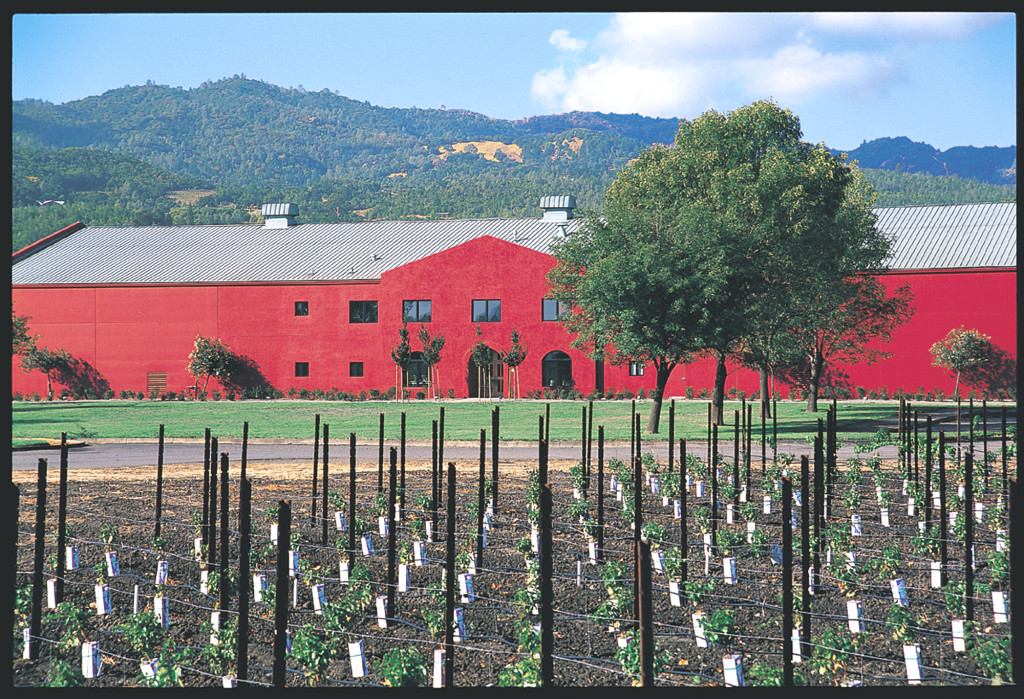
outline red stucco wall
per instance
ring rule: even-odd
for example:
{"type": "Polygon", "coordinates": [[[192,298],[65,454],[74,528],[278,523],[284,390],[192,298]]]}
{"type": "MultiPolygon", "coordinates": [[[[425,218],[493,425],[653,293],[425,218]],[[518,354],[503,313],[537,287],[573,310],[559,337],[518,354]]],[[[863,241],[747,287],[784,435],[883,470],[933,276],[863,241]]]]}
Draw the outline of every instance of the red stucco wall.
{"type": "MultiPolygon", "coordinates": [[[[470,353],[477,339],[471,313],[472,299],[501,299],[502,321],[479,324],[485,344],[498,351],[508,349],[513,326],[519,331],[529,352],[519,377],[523,394],[541,387],[541,361],[545,354],[558,349],[571,357],[574,383],[584,395],[594,389],[595,363],[570,346],[570,338],[557,323],[542,321],[542,300],[548,291],[545,275],[555,261],[550,256],[491,237],[481,237],[387,272],[376,282],[299,284],[106,286],[54,288],[14,287],[14,312],[30,316],[29,329],[45,347],[61,347],[92,365],[114,389],[146,390],[147,372],[167,372],[168,390],[180,391],[191,382],[185,367],[196,334],[220,338],[235,352],[252,358],[272,385],[286,392],[290,387],[350,390],[393,387],[396,373],[389,353],[401,326],[403,300],[432,300],[431,333],[442,332],[447,339],[439,369],[441,394],[467,395],[470,353]],[[378,300],[379,314],[377,324],[349,324],[348,308],[350,300],[378,300]],[[309,378],[295,378],[295,362],[309,362],[309,378]],[[294,316],[294,301],[308,301],[309,316],[294,316]],[[364,377],[349,377],[349,362],[363,362],[364,377]]],[[[915,294],[915,316],[887,348],[895,356],[871,366],[837,367],[851,386],[910,390],[938,388],[947,393],[953,390],[953,377],[932,365],[928,348],[951,329],[963,325],[991,335],[995,344],[1016,358],[1016,271],[1002,270],[891,273],[884,278],[888,286],[910,283],[915,294]]],[[[689,385],[696,391],[713,385],[714,363],[709,359],[675,369],[668,387],[668,396],[684,396],[689,385]]],[[[648,368],[647,376],[629,377],[627,367],[604,366],[605,390],[653,388],[653,371],[648,368]]],[[[45,379],[37,372],[23,373],[16,357],[12,362],[12,392],[45,392],[45,379]]],[[[750,393],[757,389],[757,374],[731,365],[727,385],[750,393]]],[[[419,350],[418,323],[409,326],[412,350],[419,350]]],[[[775,386],[786,397],[786,386],[775,386]]]]}

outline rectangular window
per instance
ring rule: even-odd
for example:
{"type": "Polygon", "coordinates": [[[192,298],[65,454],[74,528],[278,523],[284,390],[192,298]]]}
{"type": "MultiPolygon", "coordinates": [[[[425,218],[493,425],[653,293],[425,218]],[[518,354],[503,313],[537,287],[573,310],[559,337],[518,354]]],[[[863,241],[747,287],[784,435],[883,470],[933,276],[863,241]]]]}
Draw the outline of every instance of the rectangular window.
{"type": "Polygon", "coordinates": [[[309,316],[309,306],[308,301],[296,301],[294,304],[294,316],[309,316]]]}
{"type": "Polygon", "coordinates": [[[363,362],[349,362],[349,373],[350,377],[363,377],[364,373],[363,362]]]}
{"type": "Polygon", "coordinates": [[[378,323],[378,301],[349,301],[349,323],[378,323]]]}
{"type": "Polygon", "coordinates": [[[542,321],[557,321],[570,310],[569,304],[557,301],[553,299],[543,299],[543,306],[542,321]]]}
{"type": "Polygon", "coordinates": [[[629,364],[629,376],[644,376],[644,362],[632,362],[632,360],[629,364]]]}
{"type": "Polygon", "coordinates": [[[501,322],[501,300],[472,300],[472,318],[473,322],[501,322]]]}
{"type": "Polygon", "coordinates": [[[403,302],[403,318],[408,322],[418,322],[422,323],[431,322],[431,300],[407,300],[403,302]]]}
{"type": "Polygon", "coordinates": [[[295,362],[295,377],[309,377],[309,362],[295,362]]]}

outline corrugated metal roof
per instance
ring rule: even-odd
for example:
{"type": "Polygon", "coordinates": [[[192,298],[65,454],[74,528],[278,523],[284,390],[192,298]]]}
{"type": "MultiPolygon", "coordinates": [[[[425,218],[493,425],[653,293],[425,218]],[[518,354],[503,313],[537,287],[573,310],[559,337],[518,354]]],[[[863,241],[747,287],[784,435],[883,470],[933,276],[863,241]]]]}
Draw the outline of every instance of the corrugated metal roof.
{"type": "Polygon", "coordinates": [[[1016,202],[933,206],[884,207],[875,209],[878,228],[894,238],[893,251],[886,265],[893,270],[940,269],[993,267],[1016,267],[1016,202]]]}
{"type": "MultiPolygon", "coordinates": [[[[17,257],[12,269],[12,284],[110,284],[284,282],[377,280],[383,272],[482,236],[491,236],[546,253],[564,226],[571,234],[582,223],[579,218],[557,223],[536,218],[302,224],[284,228],[243,225],[121,227],[85,227],[38,250],[17,257]]],[[[1016,266],[1016,203],[934,206],[886,207],[875,209],[879,228],[894,238],[894,252],[887,265],[898,270],[1016,266]]]]}
{"type": "Polygon", "coordinates": [[[546,253],[552,240],[565,228],[571,233],[581,224],[578,218],[557,224],[537,218],[418,221],[391,221],[297,225],[286,228],[270,228],[254,225],[155,226],[140,227],[87,227],[13,263],[12,284],[87,284],[283,282],[375,280],[386,271],[482,236],[491,236],[546,253]]]}

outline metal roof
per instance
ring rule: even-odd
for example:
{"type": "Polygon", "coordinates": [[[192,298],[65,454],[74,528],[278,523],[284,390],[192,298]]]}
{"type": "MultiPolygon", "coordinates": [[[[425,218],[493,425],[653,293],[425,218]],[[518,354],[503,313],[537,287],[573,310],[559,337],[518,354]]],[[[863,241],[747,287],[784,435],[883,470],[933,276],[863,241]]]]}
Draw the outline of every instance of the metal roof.
{"type": "MultiPolygon", "coordinates": [[[[582,224],[579,218],[556,222],[539,218],[385,221],[322,224],[310,223],[278,228],[253,225],[162,226],[131,227],[100,226],[77,229],[34,251],[31,246],[16,256],[11,272],[13,285],[294,282],[378,280],[383,272],[482,236],[491,236],[545,253],[564,228],[571,234],[582,224]]],[[[894,252],[887,265],[895,270],[1016,266],[1016,203],[875,208],[879,228],[894,238],[894,252]]]]}
{"type": "Polygon", "coordinates": [[[311,223],[279,228],[250,225],[159,226],[134,227],[104,226],[82,228],[34,252],[27,249],[17,257],[12,269],[12,284],[118,284],[179,283],[302,282],[376,280],[384,272],[479,237],[491,236],[545,253],[564,227],[570,234],[580,226],[579,218],[556,223],[538,218],[417,221],[385,221],[321,224],[311,223]]]}
{"type": "Polygon", "coordinates": [[[894,239],[893,250],[887,264],[890,270],[945,269],[999,267],[1016,267],[1016,202],[932,206],[883,207],[874,209],[877,218],[876,226],[894,239]]]}

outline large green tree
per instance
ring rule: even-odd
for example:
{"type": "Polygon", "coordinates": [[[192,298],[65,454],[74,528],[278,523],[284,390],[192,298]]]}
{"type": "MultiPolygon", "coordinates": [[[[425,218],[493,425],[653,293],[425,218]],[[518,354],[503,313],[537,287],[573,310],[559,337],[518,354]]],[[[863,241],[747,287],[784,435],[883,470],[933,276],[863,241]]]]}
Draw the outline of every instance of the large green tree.
{"type": "Polygon", "coordinates": [[[589,215],[580,232],[553,247],[557,263],[548,278],[556,298],[573,303],[575,310],[562,321],[576,336],[577,345],[622,359],[651,361],[658,374],[647,432],[657,432],[664,388],[675,365],[709,354],[717,364],[712,398],[715,420],[722,425],[727,363],[747,353],[751,362],[765,370],[775,362],[783,333],[789,329],[793,310],[820,289],[861,269],[878,269],[888,252],[888,243],[874,227],[863,181],[850,167],[823,147],[803,143],[798,117],[769,101],[760,101],[725,114],[712,111],[681,125],[672,148],[649,148],[620,173],[606,193],[601,217],[589,215]]]}

